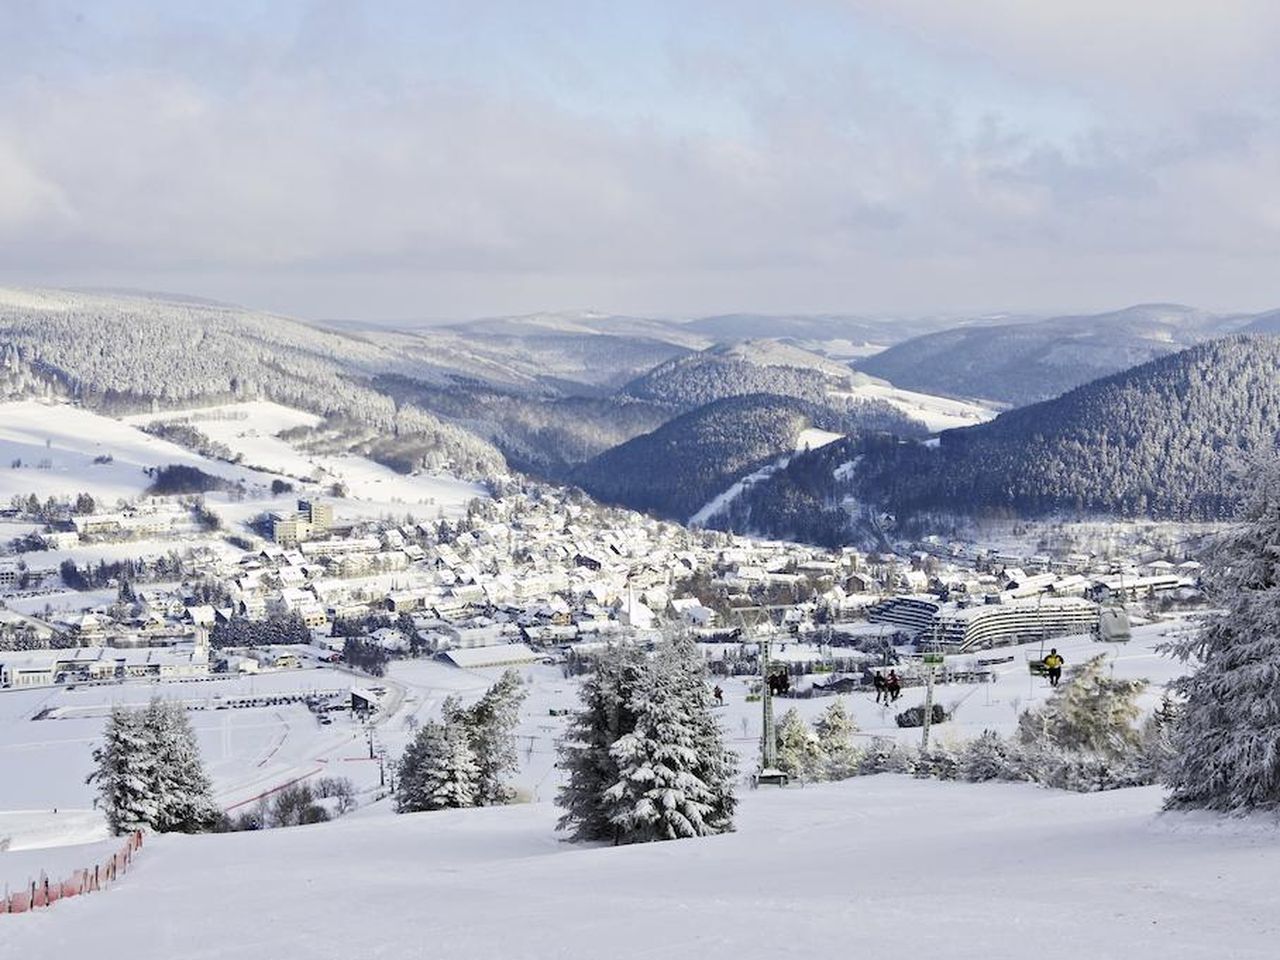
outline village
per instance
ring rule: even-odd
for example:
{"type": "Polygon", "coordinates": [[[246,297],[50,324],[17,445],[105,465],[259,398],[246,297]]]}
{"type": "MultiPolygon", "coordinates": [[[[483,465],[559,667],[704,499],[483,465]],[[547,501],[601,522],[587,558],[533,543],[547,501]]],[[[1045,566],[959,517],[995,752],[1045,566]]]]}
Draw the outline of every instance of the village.
{"type": "Polygon", "coordinates": [[[115,513],[78,515],[12,542],[0,573],[0,687],[26,687],[127,678],[186,679],[220,673],[280,670],[363,657],[351,666],[379,673],[387,658],[426,656],[466,668],[579,659],[610,639],[653,639],[661,630],[682,629],[705,642],[709,658],[722,658],[763,629],[791,642],[796,662],[847,666],[851,654],[922,646],[960,653],[1097,629],[1105,603],[1184,606],[1198,598],[1199,562],[1163,556],[1145,560],[979,551],[955,542],[897,554],[825,549],[679,526],[596,504],[577,492],[531,484],[525,489],[473,500],[459,518],[421,521],[345,517],[343,500],[308,496],[237,531],[203,529],[197,519],[206,508],[193,498],[144,498],[115,513]],[[135,536],[173,538],[168,555],[149,561],[41,566],[41,551],[14,553],[37,537],[53,550],[105,540],[120,550],[135,536]],[[60,597],[59,605],[41,604],[42,590],[60,597]]]}

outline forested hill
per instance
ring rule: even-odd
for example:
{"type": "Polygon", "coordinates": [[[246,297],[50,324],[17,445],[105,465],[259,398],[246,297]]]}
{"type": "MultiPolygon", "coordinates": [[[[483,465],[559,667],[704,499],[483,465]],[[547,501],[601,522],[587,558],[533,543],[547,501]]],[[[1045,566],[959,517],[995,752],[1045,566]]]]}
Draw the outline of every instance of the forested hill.
{"type": "Polygon", "coordinates": [[[620,393],[626,397],[688,410],[729,397],[756,394],[771,394],[798,398],[823,404],[832,390],[849,387],[856,376],[850,369],[820,356],[783,344],[761,341],[746,341],[741,343],[722,345],[663,363],[625,386],[620,393]]]}
{"type": "Polygon", "coordinates": [[[1005,413],[987,424],[945,432],[937,449],[917,444],[873,444],[861,461],[856,477],[857,493],[901,515],[924,510],[977,513],[997,507],[1029,516],[1064,511],[1178,519],[1209,519],[1233,516],[1240,498],[1229,467],[1243,456],[1275,446],[1280,429],[1280,338],[1238,335],[1206,343],[1082,386],[1058,398],[1005,413]]]}
{"type": "Polygon", "coordinates": [[[816,427],[841,433],[887,431],[919,436],[921,426],[887,404],[867,402],[851,404],[842,413],[798,399],[771,395],[753,395],[719,400],[676,418],[652,432],[633,439],[603,453],[574,470],[571,480],[597,499],[683,521],[746,474],[794,450],[797,437],[804,428],[816,427]]]}
{"type": "Polygon", "coordinates": [[[500,453],[490,444],[424,410],[394,401],[369,385],[373,373],[402,372],[424,380],[449,383],[449,372],[387,349],[364,336],[326,330],[283,317],[212,303],[153,296],[0,289],[0,396],[51,392],[71,397],[90,408],[112,415],[145,411],[153,407],[191,406],[263,397],[319,414],[353,419],[394,438],[418,466],[451,469],[468,476],[483,477],[506,469],[500,453]]]}

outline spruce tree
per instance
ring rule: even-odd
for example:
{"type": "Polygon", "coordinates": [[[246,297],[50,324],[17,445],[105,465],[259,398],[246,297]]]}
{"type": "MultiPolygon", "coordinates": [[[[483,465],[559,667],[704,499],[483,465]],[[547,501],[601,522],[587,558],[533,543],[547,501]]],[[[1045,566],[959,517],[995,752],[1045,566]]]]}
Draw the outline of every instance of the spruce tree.
{"type": "Polygon", "coordinates": [[[479,770],[469,744],[465,725],[455,719],[443,721],[429,721],[422,726],[402,757],[398,767],[399,780],[396,791],[396,807],[398,812],[414,812],[475,806],[479,770]]]}
{"type": "Polygon", "coordinates": [[[698,655],[688,644],[675,643],[660,652],[647,676],[647,685],[634,691],[629,704],[635,719],[634,729],[614,742],[609,751],[618,767],[618,779],[603,794],[617,842],[631,843],[704,836],[732,830],[733,801],[730,782],[735,767],[711,716],[704,683],[692,658],[698,655]]]}
{"type": "Polygon", "coordinates": [[[828,757],[823,749],[818,736],[804,721],[793,706],[782,716],[776,726],[777,768],[793,779],[812,782],[825,779],[828,757]]]}
{"type": "Polygon", "coordinates": [[[851,777],[856,773],[860,758],[860,752],[854,744],[852,739],[857,727],[845,708],[843,698],[837,698],[818,719],[813,726],[819,746],[826,759],[824,779],[841,780],[851,777]]]}
{"type": "Polygon", "coordinates": [[[566,781],[557,794],[557,804],[564,810],[556,829],[568,831],[574,840],[616,840],[618,831],[611,820],[604,799],[605,791],[618,780],[618,765],[610,749],[617,740],[634,729],[635,718],[630,706],[634,691],[644,684],[650,668],[642,652],[633,645],[615,645],[607,648],[597,656],[593,669],[583,681],[579,695],[583,707],[572,716],[561,749],[561,766],[567,772],[566,781]]]}
{"type": "Polygon", "coordinates": [[[733,784],[738,772],[738,756],[725,743],[718,714],[713,710],[707,682],[705,661],[694,642],[686,637],[674,640],[665,651],[671,669],[675,671],[691,715],[698,749],[698,761],[694,771],[710,792],[710,810],[704,819],[716,833],[733,830],[733,817],[736,807],[733,784]]]}
{"type": "Polygon", "coordinates": [[[152,827],[161,832],[202,832],[212,829],[219,817],[219,810],[213,799],[211,782],[204,769],[195,736],[183,707],[154,698],[143,715],[143,723],[151,743],[156,764],[154,789],[158,806],[152,827]]]}
{"type": "Polygon", "coordinates": [[[123,707],[114,707],[104,729],[103,742],[92,751],[96,767],[86,780],[90,783],[97,783],[100,803],[112,833],[117,835],[152,826],[156,820],[159,806],[155,788],[157,763],[143,718],[142,712],[123,707]]]}
{"type": "Polygon", "coordinates": [[[469,743],[477,764],[476,805],[490,805],[508,803],[513,793],[505,780],[518,766],[514,731],[519,719],[519,708],[526,695],[519,674],[509,668],[480,700],[462,714],[462,720],[467,730],[469,743]]]}
{"type": "Polygon", "coordinates": [[[1274,460],[1256,469],[1253,488],[1245,503],[1245,523],[1217,547],[1208,577],[1209,589],[1223,609],[1195,635],[1168,647],[1181,660],[1199,663],[1196,669],[1173,684],[1184,700],[1172,733],[1172,756],[1164,774],[1171,791],[1167,806],[1232,811],[1280,807],[1280,461],[1274,460]]]}
{"type": "Polygon", "coordinates": [[[1114,760],[1134,757],[1141,739],[1135,723],[1141,714],[1135,699],[1146,685],[1144,681],[1119,680],[1106,674],[1106,654],[1098,654],[1076,670],[1067,683],[1058,688],[1050,699],[1038,709],[1025,711],[1019,719],[1018,738],[1026,746],[1052,748],[1063,751],[1091,753],[1114,760]]]}

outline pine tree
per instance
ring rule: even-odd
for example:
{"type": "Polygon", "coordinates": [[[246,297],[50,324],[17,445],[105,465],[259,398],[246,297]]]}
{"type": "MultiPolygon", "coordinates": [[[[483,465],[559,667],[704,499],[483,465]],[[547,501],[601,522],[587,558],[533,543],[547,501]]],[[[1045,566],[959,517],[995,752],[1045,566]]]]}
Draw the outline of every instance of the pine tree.
{"type": "Polygon", "coordinates": [[[116,834],[146,827],[162,832],[199,832],[213,829],[221,814],[212,797],[212,785],[203,767],[196,739],[182,706],[155,699],[145,709],[114,708],[106,726],[103,743],[92,753],[98,768],[87,779],[98,783],[100,799],[111,828],[116,834]]]}
{"type": "Polygon", "coordinates": [[[1208,585],[1224,611],[1206,622],[1197,635],[1169,646],[1171,651],[1185,661],[1199,661],[1199,668],[1175,682],[1174,689],[1185,699],[1172,734],[1173,755],[1165,779],[1172,790],[1167,806],[1232,811],[1280,807],[1280,461],[1274,460],[1256,469],[1254,486],[1246,502],[1244,525],[1218,546],[1208,585]]]}
{"type": "Polygon", "coordinates": [[[696,715],[700,704],[691,696],[686,671],[670,651],[657,659],[656,668],[649,675],[650,685],[633,693],[631,708],[636,717],[634,730],[618,739],[609,750],[619,768],[618,780],[605,791],[605,801],[620,842],[645,842],[703,836],[722,832],[730,828],[717,809],[720,793],[698,775],[709,769],[702,756],[704,731],[696,715]]]}
{"type": "Polygon", "coordinates": [[[114,707],[104,729],[103,743],[94,749],[93,758],[97,766],[87,779],[89,783],[97,783],[101,805],[112,833],[116,835],[152,826],[157,817],[159,806],[155,792],[157,761],[152,749],[153,743],[145,727],[142,712],[123,707],[114,707]]]}
{"type": "Polygon", "coordinates": [[[1118,680],[1105,674],[1106,654],[1101,654],[1084,663],[1065,684],[1039,709],[1025,711],[1019,719],[1018,736],[1023,745],[1049,747],[1064,751],[1087,752],[1114,760],[1134,757],[1139,745],[1139,732],[1135,724],[1141,712],[1135,700],[1145,686],[1145,681],[1118,680]]]}
{"type": "Polygon", "coordinates": [[[779,721],[776,728],[777,756],[777,767],[791,778],[806,781],[816,781],[825,779],[828,758],[816,733],[803,720],[794,706],[786,712],[779,721]]]}
{"type": "Polygon", "coordinates": [[[713,711],[707,681],[705,661],[694,642],[687,638],[678,638],[661,653],[667,668],[674,671],[690,713],[699,756],[693,771],[710,792],[710,809],[703,819],[715,833],[726,832],[733,830],[733,817],[736,807],[733,784],[738,772],[738,757],[725,743],[718,715],[713,711]]]}
{"type": "Polygon", "coordinates": [[[526,695],[519,674],[509,668],[477,703],[463,713],[462,719],[477,766],[476,805],[491,805],[509,802],[513,793],[504,780],[518,765],[514,733],[519,717],[519,708],[526,695]]]}
{"type": "Polygon", "coordinates": [[[993,730],[984,730],[980,735],[964,745],[959,754],[959,778],[971,782],[979,782],[993,780],[1019,780],[1023,779],[1017,748],[993,730]]]}
{"type": "Polygon", "coordinates": [[[856,724],[849,716],[841,698],[837,698],[818,719],[813,726],[819,746],[826,759],[824,779],[841,780],[851,777],[856,773],[861,754],[854,744],[852,738],[857,729],[856,724]]]}
{"type": "Polygon", "coordinates": [[[602,651],[580,689],[582,708],[572,716],[561,750],[561,765],[567,772],[566,782],[557,795],[557,803],[564,811],[556,828],[570,832],[574,840],[616,840],[618,831],[611,821],[604,797],[605,791],[619,779],[618,765],[610,749],[617,740],[634,729],[635,718],[630,706],[635,690],[646,683],[649,666],[640,650],[631,645],[616,645],[602,651]]]}
{"type": "Polygon", "coordinates": [[[422,726],[400,760],[396,793],[397,812],[414,812],[475,806],[479,770],[469,744],[465,725],[455,719],[443,721],[429,721],[422,726]]]}
{"type": "Polygon", "coordinates": [[[154,698],[141,718],[152,745],[156,764],[154,789],[158,806],[152,827],[161,832],[202,832],[212,829],[219,817],[219,810],[213,799],[211,782],[204,769],[195,736],[183,707],[154,698]]]}

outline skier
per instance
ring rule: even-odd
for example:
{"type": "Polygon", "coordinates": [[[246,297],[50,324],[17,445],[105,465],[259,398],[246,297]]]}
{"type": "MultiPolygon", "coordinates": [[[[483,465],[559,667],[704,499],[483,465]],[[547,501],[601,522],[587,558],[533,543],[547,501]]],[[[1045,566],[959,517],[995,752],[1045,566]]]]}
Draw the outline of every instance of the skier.
{"type": "Polygon", "coordinates": [[[1058,654],[1056,648],[1051,648],[1049,655],[1044,658],[1043,662],[1051,687],[1058,687],[1064,663],[1064,658],[1058,654]]]}
{"type": "Polygon", "coordinates": [[[884,677],[880,672],[875,672],[873,680],[873,686],[875,690],[875,702],[880,704],[882,697],[886,697],[886,682],[884,677]]]}
{"type": "Polygon", "coordinates": [[[891,670],[886,681],[886,692],[888,701],[895,701],[900,697],[901,691],[901,684],[895,670],[891,670]]]}
{"type": "Polygon", "coordinates": [[[724,706],[724,696],[722,688],[718,685],[716,685],[713,690],[713,695],[718,706],[724,706]]]}

